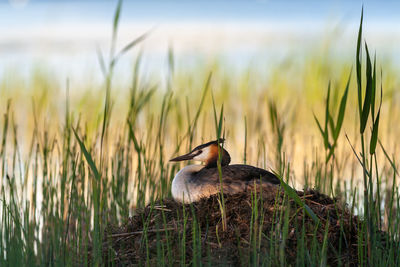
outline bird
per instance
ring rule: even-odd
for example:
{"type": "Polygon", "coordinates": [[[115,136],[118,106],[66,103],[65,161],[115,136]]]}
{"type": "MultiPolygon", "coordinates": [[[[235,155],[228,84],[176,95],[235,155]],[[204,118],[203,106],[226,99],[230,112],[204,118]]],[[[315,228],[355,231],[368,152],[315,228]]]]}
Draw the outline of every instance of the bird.
{"type": "Polygon", "coordinates": [[[245,191],[254,187],[254,183],[264,186],[278,185],[281,181],[274,174],[266,170],[253,166],[242,164],[229,165],[231,158],[228,152],[221,145],[225,139],[219,139],[198,146],[188,153],[171,159],[170,162],[178,162],[188,160],[200,161],[205,165],[188,165],[181,169],[175,176],[172,182],[171,189],[172,196],[175,201],[187,204],[198,201],[203,198],[207,198],[220,192],[221,188],[221,180],[222,182],[222,189],[224,194],[233,194],[245,191]],[[217,165],[220,154],[221,176],[217,165]]]}

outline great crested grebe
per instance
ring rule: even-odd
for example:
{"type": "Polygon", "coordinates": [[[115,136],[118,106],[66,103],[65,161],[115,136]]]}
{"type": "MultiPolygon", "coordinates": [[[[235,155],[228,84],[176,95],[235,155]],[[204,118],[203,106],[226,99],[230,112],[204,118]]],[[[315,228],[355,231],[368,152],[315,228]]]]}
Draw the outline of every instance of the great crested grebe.
{"type": "MultiPolygon", "coordinates": [[[[211,196],[220,192],[220,179],[217,166],[218,158],[218,147],[220,148],[223,192],[228,194],[232,194],[247,190],[250,187],[255,183],[264,185],[279,184],[280,180],[272,173],[263,169],[248,165],[239,164],[229,165],[231,159],[229,153],[219,145],[217,141],[212,141],[196,147],[189,153],[169,160],[173,162],[188,160],[202,161],[206,165],[189,165],[180,170],[173,179],[171,192],[174,199],[179,202],[186,203],[196,202],[202,198],[211,196]]],[[[218,141],[222,144],[223,140],[218,141]]]]}

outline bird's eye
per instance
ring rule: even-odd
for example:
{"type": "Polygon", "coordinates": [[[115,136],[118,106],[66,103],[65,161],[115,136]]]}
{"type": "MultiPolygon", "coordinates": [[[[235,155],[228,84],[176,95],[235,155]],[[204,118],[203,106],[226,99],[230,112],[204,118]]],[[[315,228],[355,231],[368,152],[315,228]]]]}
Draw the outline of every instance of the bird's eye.
{"type": "Polygon", "coordinates": [[[202,150],[198,150],[198,154],[201,154],[202,152],[202,150]]]}

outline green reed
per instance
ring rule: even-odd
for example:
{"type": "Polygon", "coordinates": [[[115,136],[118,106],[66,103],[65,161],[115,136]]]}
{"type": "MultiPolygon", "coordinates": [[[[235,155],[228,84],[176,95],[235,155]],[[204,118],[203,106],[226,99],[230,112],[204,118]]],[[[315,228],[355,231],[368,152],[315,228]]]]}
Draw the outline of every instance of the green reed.
{"type": "MultiPolygon", "coordinates": [[[[133,65],[130,88],[126,90],[125,103],[115,100],[115,68],[120,58],[137,46],[149,33],[142,34],[121,49],[117,49],[118,27],[123,3],[119,1],[114,15],[108,62],[98,48],[99,62],[104,79],[100,96],[91,95],[77,100],[69,81],[63,87],[67,93],[62,102],[52,90],[52,78],[45,76],[33,79],[30,90],[38,93],[28,101],[32,108],[26,118],[32,124],[27,126],[18,120],[18,116],[25,116],[22,105],[27,97],[1,99],[2,108],[0,153],[1,165],[0,206],[0,266],[50,266],[103,265],[104,230],[109,223],[116,224],[122,223],[138,209],[148,204],[154,209],[154,200],[170,197],[170,183],[181,165],[168,163],[168,159],[175,154],[189,150],[196,144],[217,138],[225,138],[227,150],[231,148],[233,159],[240,159],[249,164],[271,164],[278,173],[285,191],[283,208],[274,210],[272,231],[268,233],[261,232],[264,213],[262,196],[253,193],[252,210],[248,251],[240,251],[243,265],[286,266],[285,248],[288,241],[290,217],[290,201],[294,200],[303,214],[308,214],[315,222],[315,229],[325,229],[322,244],[314,237],[310,243],[306,243],[305,215],[302,223],[296,225],[298,265],[325,265],[329,239],[326,230],[330,221],[322,222],[293,190],[297,182],[307,188],[314,188],[348,202],[351,213],[363,217],[358,228],[359,265],[395,266],[399,264],[400,200],[398,185],[398,146],[390,144],[399,133],[393,126],[400,112],[396,105],[396,86],[385,86],[397,78],[394,71],[382,63],[383,71],[379,71],[379,60],[371,57],[366,44],[364,50],[366,64],[362,64],[362,16],[357,40],[355,78],[346,62],[328,67],[317,57],[306,60],[307,67],[291,70],[277,66],[270,81],[263,80],[263,74],[249,66],[250,71],[262,86],[253,89],[244,72],[236,76],[223,73],[224,63],[217,63],[213,67],[201,65],[190,75],[180,69],[171,48],[168,52],[168,75],[165,88],[156,82],[146,80],[141,74],[142,53],[138,51],[133,65]],[[300,91],[286,79],[291,72],[305,78],[300,91]],[[379,230],[388,231],[388,240],[380,240],[379,230]],[[324,89],[321,84],[329,84],[326,99],[322,101],[324,89]],[[322,135],[309,145],[307,137],[322,135]],[[54,103],[62,107],[61,112],[54,112],[54,103]],[[299,145],[303,151],[300,157],[294,150],[299,145]],[[268,251],[260,251],[261,243],[268,245],[268,251]],[[87,105],[86,109],[78,110],[78,102],[87,105]],[[321,114],[326,115],[323,124],[318,119],[321,114]],[[99,103],[94,115],[92,103],[99,103]],[[339,69],[340,75],[333,73],[335,68],[339,69]],[[358,183],[360,176],[362,187],[358,183]]],[[[192,210],[192,214],[183,213],[183,226],[179,254],[173,254],[165,215],[159,226],[167,237],[167,243],[157,236],[157,263],[164,265],[202,264],[201,254],[211,253],[207,243],[203,243],[201,229],[192,210]],[[191,247],[187,247],[185,240],[190,237],[194,240],[191,247]],[[187,259],[187,250],[193,251],[193,259],[187,259]],[[187,229],[190,219],[193,227],[187,229]]],[[[142,245],[148,255],[140,264],[149,265],[149,218],[142,217],[144,227],[142,245]]],[[[221,219],[225,220],[225,199],[221,193],[220,203],[221,219]]],[[[218,229],[218,235],[222,237],[224,229],[218,229]]],[[[345,252],[338,250],[338,257],[345,252]]]]}

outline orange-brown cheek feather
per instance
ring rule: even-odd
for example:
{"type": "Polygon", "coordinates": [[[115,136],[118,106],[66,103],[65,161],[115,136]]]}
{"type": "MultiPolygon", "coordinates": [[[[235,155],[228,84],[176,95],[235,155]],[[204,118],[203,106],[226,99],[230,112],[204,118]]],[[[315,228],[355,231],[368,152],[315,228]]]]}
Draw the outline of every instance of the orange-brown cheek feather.
{"type": "Polygon", "coordinates": [[[206,166],[215,165],[217,165],[216,164],[218,160],[218,146],[216,145],[212,145],[210,148],[209,154],[209,158],[205,161],[206,166]]]}

